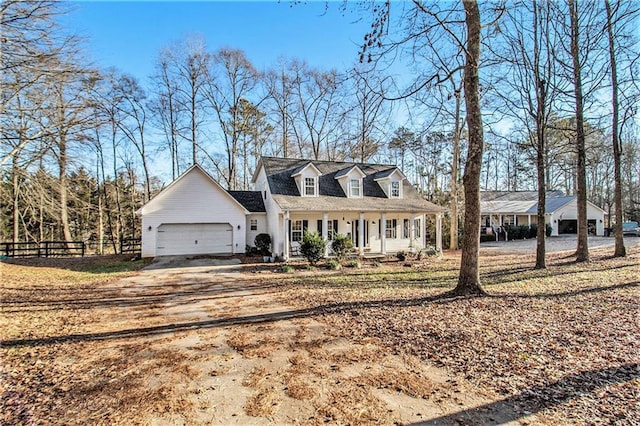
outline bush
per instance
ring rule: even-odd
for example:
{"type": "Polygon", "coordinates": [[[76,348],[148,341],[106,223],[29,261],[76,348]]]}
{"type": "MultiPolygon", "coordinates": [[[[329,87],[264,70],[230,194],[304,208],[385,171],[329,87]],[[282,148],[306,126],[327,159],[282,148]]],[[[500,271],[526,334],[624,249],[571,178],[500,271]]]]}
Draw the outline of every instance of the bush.
{"type": "Polygon", "coordinates": [[[290,273],[294,272],[294,267],[288,264],[283,264],[285,265],[280,266],[279,271],[283,273],[290,273]]]}
{"type": "Polygon", "coordinates": [[[551,236],[553,229],[551,225],[550,224],[546,224],[546,236],[549,237],[551,236]]]}
{"type": "Polygon", "coordinates": [[[348,262],[347,262],[346,266],[352,268],[360,268],[361,266],[361,264],[359,260],[358,259],[354,259],[348,262]]]}
{"type": "Polygon", "coordinates": [[[305,231],[303,235],[303,239],[302,243],[300,247],[300,251],[305,258],[310,264],[315,265],[318,261],[324,257],[326,249],[326,243],[322,237],[316,232],[312,232],[312,233],[305,231]]]}
{"type": "Polygon", "coordinates": [[[337,261],[333,259],[327,261],[326,265],[328,269],[333,270],[339,270],[342,268],[341,264],[337,261]]]}
{"type": "Polygon", "coordinates": [[[255,256],[259,254],[259,249],[258,251],[257,247],[253,247],[248,245],[246,245],[245,250],[245,255],[250,256],[255,256]]]}
{"type": "Polygon", "coordinates": [[[264,256],[271,256],[271,239],[270,235],[265,233],[261,233],[256,236],[254,240],[254,243],[259,253],[264,256]]]}
{"type": "Polygon", "coordinates": [[[396,257],[401,261],[405,261],[407,257],[407,253],[404,251],[399,251],[396,253],[396,257]]]}
{"type": "Polygon", "coordinates": [[[336,234],[333,241],[331,246],[334,256],[340,261],[344,260],[353,249],[354,245],[352,239],[342,234],[336,234]]]}
{"type": "Polygon", "coordinates": [[[379,261],[373,261],[371,265],[373,268],[377,268],[381,265],[379,261]]]}

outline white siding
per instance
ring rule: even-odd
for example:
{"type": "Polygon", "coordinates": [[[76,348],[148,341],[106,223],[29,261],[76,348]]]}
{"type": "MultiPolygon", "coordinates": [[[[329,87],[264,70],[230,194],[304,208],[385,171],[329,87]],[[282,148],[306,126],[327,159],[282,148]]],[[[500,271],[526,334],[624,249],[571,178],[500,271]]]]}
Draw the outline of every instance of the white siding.
{"type": "Polygon", "coordinates": [[[156,257],[157,237],[157,231],[160,224],[195,223],[219,223],[231,225],[233,234],[232,241],[232,247],[233,253],[244,253],[246,242],[246,221],[244,208],[240,205],[223,189],[209,178],[206,174],[196,167],[186,173],[141,209],[142,219],[142,257],[156,257]]]}
{"type": "Polygon", "coordinates": [[[254,242],[257,235],[263,233],[269,233],[268,227],[267,216],[264,214],[248,214],[246,221],[246,244],[251,247],[255,246],[254,242]],[[255,230],[251,230],[251,224],[252,220],[256,221],[257,229],[255,230]]]}
{"type": "MultiPolygon", "coordinates": [[[[261,166],[254,183],[254,190],[261,191],[267,214],[266,217],[266,228],[272,240],[272,252],[277,255],[280,255],[284,253],[284,225],[282,216],[283,212],[272,197],[268,183],[266,174],[263,167],[261,166]]],[[[252,240],[250,245],[253,245],[252,240]]]]}

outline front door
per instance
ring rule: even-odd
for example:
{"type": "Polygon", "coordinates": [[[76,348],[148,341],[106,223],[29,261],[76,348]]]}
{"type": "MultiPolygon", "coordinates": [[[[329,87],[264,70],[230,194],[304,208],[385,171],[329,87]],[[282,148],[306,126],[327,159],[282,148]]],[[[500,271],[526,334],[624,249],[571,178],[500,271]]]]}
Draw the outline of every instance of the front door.
{"type": "MultiPolygon", "coordinates": [[[[360,235],[359,231],[360,221],[355,219],[352,223],[352,234],[351,232],[353,242],[355,247],[359,247],[359,241],[360,235]]],[[[364,224],[364,247],[369,247],[369,221],[365,219],[364,224]]]]}

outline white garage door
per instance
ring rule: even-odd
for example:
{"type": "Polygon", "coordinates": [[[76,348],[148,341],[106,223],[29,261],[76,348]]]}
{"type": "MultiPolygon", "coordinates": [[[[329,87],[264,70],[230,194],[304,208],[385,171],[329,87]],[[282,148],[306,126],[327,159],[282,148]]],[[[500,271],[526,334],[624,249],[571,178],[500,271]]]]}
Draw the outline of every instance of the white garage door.
{"type": "Polygon", "coordinates": [[[156,253],[158,256],[167,255],[216,254],[232,254],[232,226],[227,223],[199,223],[197,224],[163,224],[158,227],[157,234],[157,249],[156,253]]]}

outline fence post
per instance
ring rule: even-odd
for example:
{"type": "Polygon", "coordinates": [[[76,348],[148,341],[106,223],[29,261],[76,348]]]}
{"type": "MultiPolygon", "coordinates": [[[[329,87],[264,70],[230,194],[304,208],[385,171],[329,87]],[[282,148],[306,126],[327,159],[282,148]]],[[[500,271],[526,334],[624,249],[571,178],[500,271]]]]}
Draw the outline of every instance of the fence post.
{"type": "Polygon", "coordinates": [[[81,249],[81,257],[84,257],[85,253],[85,244],[83,240],[81,243],[82,244],[81,249]]]}

